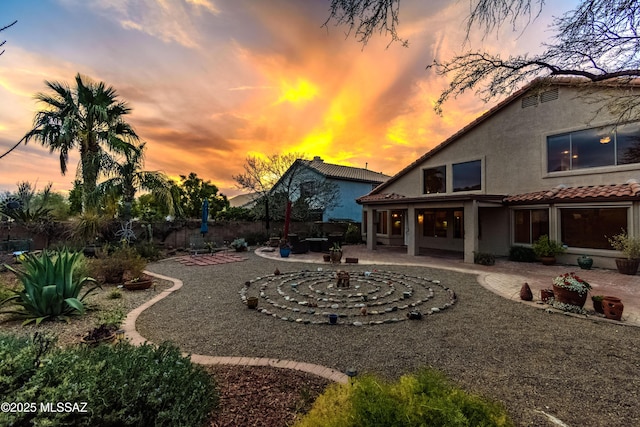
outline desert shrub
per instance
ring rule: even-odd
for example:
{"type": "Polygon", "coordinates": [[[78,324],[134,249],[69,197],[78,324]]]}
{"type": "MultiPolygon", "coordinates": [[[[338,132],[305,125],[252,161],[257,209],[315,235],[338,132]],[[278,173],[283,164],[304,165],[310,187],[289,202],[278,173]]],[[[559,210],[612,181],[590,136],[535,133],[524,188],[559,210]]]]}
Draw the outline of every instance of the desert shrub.
{"type": "Polygon", "coordinates": [[[161,259],[161,254],[160,250],[157,245],[151,242],[141,242],[135,245],[135,250],[140,256],[148,261],[155,261],[161,259]]]}
{"type": "Polygon", "coordinates": [[[96,275],[102,277],[105,283],[111,283],[115,284],[122,283],[126,274],[128,279],[139,277],[146,266],[147,262],[134,248],[124,243],[122,246],[110,247],[105,247],[98,259],[92,261],[95,269],[96,275]]]}
{"type": "Polygon", "coordinates": [[[516,245],[510,247],[509,256],[509,261],[522,262],[536,262],[537,258],[532,248],[521,246],[516,245]]]}
{"type": "Polygon", "coordinates": [[[468,393],[454,386],[441,374],[435,371],[424,369],[414,375],[404,375],[394,384],[371,375],[366,375],[358,379],[352,385],[333,384],[318,398],[310,412],[296,424],[297,427],[326,426],[346,427],[351,426],[452,426],[510,426],[514,425],[501,405],[468,393]]]}
{"type": "Polygon", "coordinates": [[[353,223],[349,223],[345,235],[345,242],[349,244],[357,244],[362,242],[362,238],[361,234],[360,229],[357,225],[353,223]]]}
{"type": "Polygon", "coordinates": [[[494,255],[490,253],[480,252],[475,252],[474,255],[474,263],[477,264],[490,266],[495,264],[495,257],[494,255]]]}
{"type": "MultiPolygon", "coordinates": [[[[0,337],[0,355],[5,347],[12,347],[11,355],[18,351],[13,367],[22,366],[22,388],[0,388],[1,401],[18,402],[59,402],[86,403],[87,412],[34,412],[0,413],[0,425],[32,425],[37,419],[37,425],[112,426],[120,425],[137,426],[159,425],[174,426],[196,426],[203,425],[208,415],[217,403],[216,386],[204,369],[191,363],[187,357],[182,356],[178,348],[170,344],[133,346],[123,342],[115,346],[81,347],[48,350],[45,358],[35,365],[33,354],[38,351],[31,344],[25,345],[23,341],[8,337],[0,337]]],[[[13,382],[17,371],[8,369],[0,366],[0,381],[13,382]]]]}

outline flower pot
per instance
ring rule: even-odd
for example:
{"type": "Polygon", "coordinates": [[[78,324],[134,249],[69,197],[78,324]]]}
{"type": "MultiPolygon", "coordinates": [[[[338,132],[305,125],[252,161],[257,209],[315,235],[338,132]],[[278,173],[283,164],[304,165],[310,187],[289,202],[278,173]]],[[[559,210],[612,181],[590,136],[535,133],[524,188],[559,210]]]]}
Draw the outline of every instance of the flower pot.
{"type": "Polygon", "coordinates": [[[329,255],[323,255],[323,258],[324,262],[330,262],[331,260],[331,256],[329,255]]]}
{"type": "Polygon", "coordinates": [[[637,272],[640,265],[640,259],[615,258],[616,264],[619,273],[627,275],[635,275],[637,272]]]}
{"type": "Polygon", "coordinates": [[[603,313],[606,318],[614,320],[621,320],[621,318],[624,306],[620,299],[616,297],[608,296],[604,296],[602,302],[603,313]]]}
{"type": "Polygon", "coordinates": [[[582,294],[576,291],[571,290],[554,285],[553,286],[554,298],[556,301],[567,304],[574,305],[579,307],[583,307],[586,301],[587,295],[586,291],[582,294]]]}
{"type": "Polygon", "coordinates": [[[290,253],[291,253],[291,249],[289,248],[280,248],[280,256],[283,257],[289,257],[290,253]]]}
{"type": "Polygon", "coordinates": [[[247,307],[250,309],[256,309],[258,305],[258,298],[256,297],[251,297],[247,298],[247,307]]]}
{"type": "Polygon", "coordinates": [[[593,299],[592,297],[592,299],[594,310],[597,313],[604,314],[603,307],[603,300],[599,299],[593,299]]]}
{"type": "Polygon", "coordinates": [[[548,303],[550,299],[554,298],[554,291],[551,289],[543,289],[540,291],[541,295],[541,300],[546,303],[548,303]]]}
{"type": "Polygon", "coordinates": [[[541,255],[540,260],[543,265],[555,265],[556,261],[556,260],[555,256],[542,256],[541,255]]]}
{"type": "Polygon", "coordinates": [[[123,285],[125,289],[130,290],[142,290],[149,289],[153,283],[153,279],[148,276],[144,275],[139,278],[135,280],[126,281],[123,285]]]}
{"type": "Polygon", "coordinates": [[[329,314],[328,319],[329,317],[329,323],[332,324],[337,324],[338,316],[337,314],[329,314]]]}
{"type": "Polygon", "coordinates": [[[585,255],[577,258],[577,262],[581,269],[590,270],[593,264],[593,259],[585,255]]]}
{"type": "Polygon", "coordinates": [[[342,251],[336,250],[332,250],[330,253],[331,262],[337,264],[341,262],[342,255],[342,251]]]}

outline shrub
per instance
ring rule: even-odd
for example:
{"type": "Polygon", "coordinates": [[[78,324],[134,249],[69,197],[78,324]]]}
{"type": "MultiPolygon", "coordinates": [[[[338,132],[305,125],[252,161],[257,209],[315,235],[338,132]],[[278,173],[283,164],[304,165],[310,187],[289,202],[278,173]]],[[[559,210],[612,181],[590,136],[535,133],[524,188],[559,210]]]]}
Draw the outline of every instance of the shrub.
{"type": "Polygon", "coordinates": [[[493,254],[489,253],[479,252],[475,252],[474,255],[474,263],[477,264],[490,266],[495,264],[495,257],[493,254]]]}
{"type": "Polygon", "coordinates": [[[517,262],[537,262],[536,256],[532,248],[521,246],[511,246],[509,253],[509,260],[517,262]]]}
{"type": "Polygon", "coordinates": [[[357,244],[362,242],[362,238],[361,234],[360,229],[357,225],[353,223],[349,223],[345,235],[345,242],[351,244],[357,244]]]}
{"type": "Polygon", "coordinates": [[[52,318],[67,319],[69,315],[84,313],[83,299],[91,292],[96,289],[98,285],[92,287],[79,298],[80,291],[86,283],[95,283],[95,279],[88,277],[77,277],[74,273],[83,258],[81,253],[64,250],[57,253],[45,251],[39,256],[27,254],[22,262],[23,269],[15,269],[10,266],[5,266],[17,276],[23,286],[22,290],[14,291],[15,295],[0,302],[0,306],[6,303],[13,303],[20,306],[20,310],[9,310],[5,312],[17,314],[26,318],[25,324],[34,321],[38,324],[43,320],[52,318]]]}
{"type": "Polygon", "coordinates": [[[113,425],[145,426],[150,425],[183,426],[201,426],[217,403],[216,386],[204,369],[191,363],[187,357],[182,356],[178,348],[170,344],[133,346],[123,342],[115,346],[81,347],[48,350],[46,357],[34,365],[34,354],[38,350],[32,345],[25,345],[24,341],[10,337],[0,337],[0,356],[17,354],[12,360],[12,369],[8,369],[4,363],[0,368],[0,381],[17,384],[15,366],[22,367],[21,387],[0,387],[0,397],[2,401],[25,402],[86,402],[87,412],[36,412],[0,413],[0,425],[31,425],[37,419],[38,425],[72,425],[76,426],[113,425]],[[3,348],[10,348],[9,352],[3,352],[3,348]]]}
{"type": "Polygon", "coordinates": [[[414,375],[404,375],[394,384],[370,375],[363,376],[350,385],[332,384],[316,401],[310,412],[295,425],[298,427],[319,426],[424,426],[510,426],[514,425],[501,405],[467,393],[455,387],[441,374],[435,371],[424,369],[414,375]]]}
{"type": "Polygon", "coordinates": [[[113,248],[107,248],[99,258],[93,261],[97,274],[103,278],[105,283],[114,283],[112,284],[122,283],[125,275],[130,279],[140,277],[147,263],[145,259],[139,255],[135,249],[127,244],[113,248]]]}
{"type": "Polygon", "coordinates": [[[562,244],[550,239],[548,235],[542,235],[533,243],[532,247],[534,252],[537,257],[546,257],[555,256],[564,253],[565,249],[562,244]]]}
{"type": "Polygon", "coordinates": [[[142,242],[135,245],[135,249],[138,254],[143,258],[148,261],[158,261],[161,257],[161,253],[159,248],[154,243],[150,242],[142,242]]]}

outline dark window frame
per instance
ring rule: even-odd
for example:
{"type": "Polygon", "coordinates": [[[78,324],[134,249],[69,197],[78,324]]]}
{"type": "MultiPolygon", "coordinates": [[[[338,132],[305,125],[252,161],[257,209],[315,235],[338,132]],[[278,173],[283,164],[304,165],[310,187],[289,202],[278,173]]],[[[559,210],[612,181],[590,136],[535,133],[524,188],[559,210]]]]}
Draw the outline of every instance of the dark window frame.
{"type": "Polygon", "coordinates": [[[452,164],[452,191],[454,192],[477,191],[482,190],[482,184],[483,169],[482,160],[478,159],[469,161],[452,164]],[[471,185],[466,184],[471,180],[471,185]],[[473,176],[469,176],[472,172],[473,176]]]}
{"type": "Polygon", "coordinates": [[[423,194],[431,194],[446,193],[446,165],[440,165],[442,166],[437,166],[423,169],[423,194]],[[442,177],[442,181],[438,187],[436,186],[439,173],[442,177]]]}

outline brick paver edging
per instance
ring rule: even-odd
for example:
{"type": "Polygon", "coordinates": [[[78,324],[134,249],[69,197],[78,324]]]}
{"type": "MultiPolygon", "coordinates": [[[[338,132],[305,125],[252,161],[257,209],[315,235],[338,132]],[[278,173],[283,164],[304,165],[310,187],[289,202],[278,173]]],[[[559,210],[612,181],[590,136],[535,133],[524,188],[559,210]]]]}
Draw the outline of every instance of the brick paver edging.
{"type": "MultiPolygon", "coordinates": [[[[290,369],[305,372],[325,378],[338,383],[347,383],[349,379],[347,375],[337,370],[319,365],[312,364],[287,360],[264,358],[234,357],[221,357],[193,354],[185,354],[190,356],[192,362],[203,365],[226,365],[249,366],[268,366],[277,368],[290,369]]],[[[135,325],[137,319],[142,312],[172,293],[180,289],[183,285],[182,281],[174,278],[147,271],[144,271],[144,273],[157,278],[173,282],[174,286],[162,292],[158,295],[140,306],[129,312],[122,326],[126,337],[132,345],[140,345],[148,341],[136,330],[135,325]]]]}

